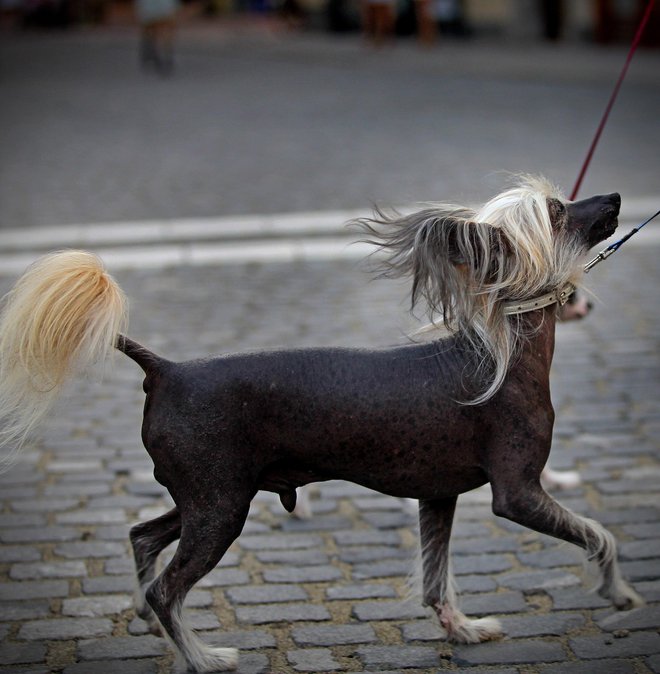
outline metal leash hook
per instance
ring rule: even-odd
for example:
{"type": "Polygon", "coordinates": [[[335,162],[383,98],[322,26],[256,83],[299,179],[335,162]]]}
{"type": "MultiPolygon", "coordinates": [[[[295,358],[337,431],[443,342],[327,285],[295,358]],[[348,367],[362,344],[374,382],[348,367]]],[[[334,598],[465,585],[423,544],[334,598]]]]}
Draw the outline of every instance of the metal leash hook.
{"type": "Polygon", "coordinates": [[[584,272],[587,273],[596,265],[609,257],[615,252],[628,240],[649,222],[659,215],[660,215],[660,209],[658,211],[638,226],[634,228],[626,235],[619,240],[611,244],[597,255],[585,265],[584,272]]]}

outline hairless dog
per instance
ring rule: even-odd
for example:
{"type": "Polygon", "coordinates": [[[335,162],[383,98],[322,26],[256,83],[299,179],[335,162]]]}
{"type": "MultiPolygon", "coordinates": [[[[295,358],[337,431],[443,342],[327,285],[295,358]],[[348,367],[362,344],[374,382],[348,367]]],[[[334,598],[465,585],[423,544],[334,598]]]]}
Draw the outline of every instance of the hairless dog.
{"type": "Polygon", "coordinates": [[[144,370],[145,407],[141,439],[154,464],[154,476],[170,493],[176,506],[164,516],[134,527],[130,534],[138,574],[138,614],[162,629],[189,669],[206,672],[235,668],[237,650],[204,645],[187,623],[180,609],[191,587],[215,567],[242,529],[257,490],[275,491],[288,511],[295,507],[297,486],[328,479],[346,479],[389,495],[419,499],[423,601],[435,611],[449,640],[476,643],[498,637],[502,630],[495,618],[469,619],[458,610],[447,552],[457,496],[490,482],[495,513],[535,530],[581,546],[601,571],[600,592],[621,609],[642,601],[619,575],[614,538],[597,523],[569,512],[544,491],[539,479],[550,452],[554,416],[549,383],[557,309],[580,283],[585,252],[615,231],[620,204],[618,193],[568,203],[548,181],[528,177],[476,210],[439,204],[406,216],[378,214],[360,223],[379,247],[385,275],[412,277],[412,301],[425,302],[431,318],[443,323],[448,333],[435,341],[379,350],[324,348],[258,352],[176,363],[157,355],[123,335],[124,297],[97,257],[80,251],[57,252],[34,263],[9,294],[0,323],[0,414],[4,422],[3,440],[17,447],[46,411],[71,371],[118,348],[144,370]],[[168,566],[155,577],[156,559],[165,546],[179,538],[178,548],[168,566]]]}

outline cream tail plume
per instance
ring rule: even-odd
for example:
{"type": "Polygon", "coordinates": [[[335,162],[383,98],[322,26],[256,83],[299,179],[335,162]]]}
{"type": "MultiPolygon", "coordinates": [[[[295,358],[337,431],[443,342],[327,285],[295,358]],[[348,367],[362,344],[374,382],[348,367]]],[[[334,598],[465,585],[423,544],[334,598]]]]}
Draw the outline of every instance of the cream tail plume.
{"type": "Polygon", "coordinates": [[[124,330],[127,321],[126,300],[124,294],[96,255],[84,251],[68,250],[45,255],[29,267],[2,301],[0,312],[0,445],[9,451],[0,461],[0,471],[9,468],[30,432],[42,419],[56,400],[67,380],[96,362],[104,362],[114,349],[118,334],[124,330]]]}

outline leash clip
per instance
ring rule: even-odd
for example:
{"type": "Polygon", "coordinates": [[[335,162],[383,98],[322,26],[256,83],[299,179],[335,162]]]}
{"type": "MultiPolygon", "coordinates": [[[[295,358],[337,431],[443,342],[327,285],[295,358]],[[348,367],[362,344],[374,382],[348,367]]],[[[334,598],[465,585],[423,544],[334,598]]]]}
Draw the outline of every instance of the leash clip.
{"type": "Polygon", "coordinates": [[[602,251],[595,257],[585,265],[584,269],[584,273],[589,273],[590,270],[598,264],[606,259],[616,251],[618,247],[610,246],[602,251]]]}

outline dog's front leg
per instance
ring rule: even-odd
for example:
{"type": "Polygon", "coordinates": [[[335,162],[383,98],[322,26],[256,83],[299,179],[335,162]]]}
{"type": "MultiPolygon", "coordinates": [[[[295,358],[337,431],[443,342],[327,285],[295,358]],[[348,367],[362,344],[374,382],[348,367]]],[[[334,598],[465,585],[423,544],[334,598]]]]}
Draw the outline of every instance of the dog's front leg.
{"type": "Polygon", "coordinates": [[[449,554],[449,547],[451,531],[457,498],[452,497],[444,499],[419,501],[419,512],[422,572],[423,576],[423,604],[432,607],[436,613],[448,640],[460,643],[476,643],[493,639],[503,635],[499,621],[491,618],[477,619],[469,619],[457,608],[456,588],[453,579],[449,554]]]}
{"type": "Polygon", "coordinates": [[[604,597],[610,599],[618,609],[627,609],[644,604],[642,598],[622,579],[617,560],[617,549],[614,537],[597,522],[577,515],[562,506],[544,491],[538,481],[512,481],[510,473],[508,478],[501,483],[492,480],[493,494],[493,511],[496,515],[504,517],[536,531],[577,545],[585,550],[589,560],[597,563],[601,574],[599,593],[604,597]]]}

